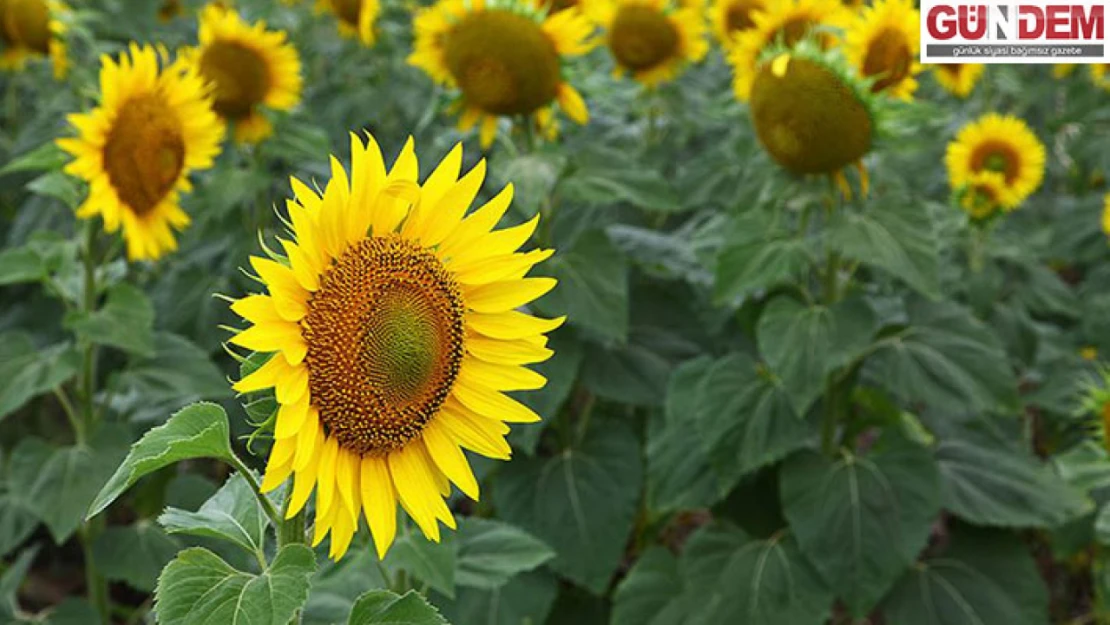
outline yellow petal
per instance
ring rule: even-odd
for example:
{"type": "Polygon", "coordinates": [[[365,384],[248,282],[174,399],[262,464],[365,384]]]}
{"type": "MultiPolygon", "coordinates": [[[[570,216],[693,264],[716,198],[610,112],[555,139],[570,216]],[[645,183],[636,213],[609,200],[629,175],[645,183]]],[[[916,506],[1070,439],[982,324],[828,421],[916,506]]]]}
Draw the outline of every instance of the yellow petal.
{"type": "Polygon", "coordinates": [[[472,387],[483,387],[491,390],[504,391],[511,391],[534,390],[541,388],[546,384],[546,379],[543,375],[521,366],[492,363],[478,359],[469,355],[465,355],[457,379],[472,387]]]}
{"type": "Polygon", "coordinates": [[[464,270],[456,272],[456,277],[459,282],[465,285],[479,285],[522,278],[534,265],[547,259],[553,254],[554,250],[534,250],[527,253],[489,258],[483,261],[472,264],[464,270]]]}
{"type": "Polygon", "coordinates": [[[296,324],[283,321],[276,321],[263,324],[254,325],[240,332],[231,338],[230,342],[254,351],[263,352],[270,352],[281,351],[294,358],[303,351],[307,352],[307,347],[301,334],[300,327],[296,324]]]}
{"type": "Polygon", "coordinates": [[[311,407],[309,413],[304,422],[297,438],[297,448],[294,460],[294,470],[299,471],[310,464],[316,465],[318,456],[323,449],[324,443],[324,433],[322,427],[320,427],[318,411],[311,407]]]}
{"type": "Polygon", "coordinates": [[[309,414],[309,402],[307,394],[303,394],[299,400],[290,404],[281,404],[278,409],[276,426],[274,435],[276,440],[288,439],[298,435],[309,414]]]}
{"type": "Polygon", "coordinates": [[[515,309],[540,297],[555,287],[557,282],[554,278],[542,277],[537,277],[486,284],[469,290],[466,297],[466,304],[470,310],[481,313],[493,313],[504,312],[515,309]]]}
{"type": "Polygon", "coordinates": [[[391,546],[396,534],[396,507],[397,497],[392,477],[389,472],[388,464],[385,459],[367,456],[361,459],[360,472],[360,486],[363,510],[369,525],[379,559],[383,559],[391,546]]]}
{"type": "Polygon", "coordinates": [[[507,460],[511,457],[511,448],[498,428],[504,426],[501,422],[472,415],[470,411],[457,403],[457,400],[449,399],[442,410],[435,418],[460,444],[470,450],[491,458],[507,460]]]}
{"type": "Polygon", "coordinates": [[[269,322],[282,322],[282,318],[277,311],[273,300],[270,296],[257,294],[247,296],[237,300],[230,305],[231,310],[241,317],[255,324],[263,324],[269,322]]]}
{"type": "Polygon", "coordinates": [[[336,484],[345,512],[353,525],[357,525],[360,508],[360,489],[358,463],[359,465],[359,456],[346,450],[340,448],[336,463],[336,484]]]}
{"type": "Polygon", "coordinates": [[[239,393],[247,393],[254,392],[264,389],[274,387],[278,381],[291,367],[284,358],[277,355],[273,355],[255,371],[233,384],[232,389],[239,393]]]}
{"type": "Polygon", "coordinates": [[[448,431],[440,424],[438,419],[433,419],[423,430],[422,436],[427,452],[441,472],[465,494],[473,500],[479,500],[479,486],[464,454],[448,431]]]}
{"type": "Polygon", "coordinates": [[[451,260],[453,269],[457,271],[465,270],[470,264],[483,261],[488,258],[510,254],[518,250],[531,236],[539,222],[539,214],[521,225],[492,232],[482,238],[479,245],[473,245],[454,251],[451,260]]]}
{"type": "Polygon", "coordinates": [[[307,314],[307,301],[309,292],[300,285],[291,269],[275,261],[258,257],[251,257],[250,262],[260,278],[265,282],[273,298],[277,311],[286,321],[297,322],[307,314]]]}
{"type": "Polygon", "coordinates": [[[440,531],[436,520],[444,514],[451,516],[440,494],[431,468],[426,461],[420,445],[410,444],[388,455],[389,468],[400,500],[409,512],[426,537],[436,542],[440,541],[440,531]]]}
{"type": "Polygon", "coordinates": [[[466,318],[468,327],[488,337],[500,339],[518,339],[549,332],[561,326],[567,317],[563,316],[553,319],[542,319],[517,311],[507,311],[500,313],[487,314],[475,313],[468,313],[466,318]]]}
{"type": "Polygon", "coordinates": [[[459,402],[477,415],[506,422],[525,423],[531,423],[541,421],[540,417],[531,409],[499,392],[479,386],[474,386],[459,378],[452,389],[452,394],[459,402]]]}
{"type": "Polygon", "coordinates": [[[326,510],[331,508],[336,487],[336,463],[339,451],[337,439],[332,436],[326,438],[321,456],[318,465],[317,486],[317,507],[326,510]]]}
{"type": "Polygon", "coordinates": [[[472,333],[466,337],[465,344],[467,351],[475,357],[487,362],[518,365],[538,363],[548,360],[554,352],[544,346],[528,340],[503,340],[491,339],[479,334],[472,333]]]}
{"type": "Polygon", "coordinates": [[[301,469],[295,469],[293,492],[290,497],[289,505],[286,511],[286,519],[291,518],[300,512],[304,507],[316,484],[317,470],[317,462],[309,462],[301,469]]]}

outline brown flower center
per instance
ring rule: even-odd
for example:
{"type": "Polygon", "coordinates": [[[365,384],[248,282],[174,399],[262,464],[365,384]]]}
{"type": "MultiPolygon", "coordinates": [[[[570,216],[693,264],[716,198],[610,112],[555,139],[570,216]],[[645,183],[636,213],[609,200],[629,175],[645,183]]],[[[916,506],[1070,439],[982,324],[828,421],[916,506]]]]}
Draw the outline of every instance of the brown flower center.
{"type": "Polygon", "coordinates": [[[913,59],[911,49],[903,33],[894,29],[884,29],[871,42],[863,63],[863,74],[867,77],[880,77],[872,86],[872,92],[878,92],[899,83],[909,75],[913,59]]]}
{"type": "Polygon", "coordinates": [[[27,48],[44,55],[49,52],[50,31],[49,27],[50,13],[45,0],[0,0],[0,42],[8,46],[27,48]]]}
{"type": "Polygon", "coordinates": [[[215,101],[213,107],[216,112],[226,119],[236,120],[248,117],[252,112],[254,107],[263,101],[270,87],[271,82],[267,65],[258,52],[240,43],[231,41],[217,41],[204,48],[199,65],[201,74],[215,86],[215,101]]]}
{"type": "Polygon", "coordinates": [[[729,32],[738,32],[751,29],[755,24],[753,17],[753,13],[763,9],[763,3],[758,0],[735,0],[728,5],[726,13],[726,26],[729,32]]]}
{"type": "Polygon", "coordinates": [[[1020,157],[1011,145],[1000,141],[987,141],[974,148],[971,157],[971,168],[973,172],[986,171],[994,171],[1002,174],[1007,184],[1011,183],[1017,178],[1020,168],[1020,157]]]}
{"type": "Polygon", "coordinates": [[[338,18],[342,21],[352,26],[357,26],[359,24],[362,7],[362,0],[332,0],[332,6],[338,18]]]}
{"type": "Polygon", "coordinates": [[[302,332],[308,347],[309,392],[327,431],[344,448],[358,454],[380,455],[399,449],[419,434],[447,398],[460,368],[464,351],[464,305],[458,284],[432,252],[397,236],[366,238],[341,255],[323,277],[309,304],[309,311],[302,323],[302,332]]]}
{"type": "Polygon", "coordinates": [[[831,174],[864,156],[871,148],[873,125],[870,112],[841,77],[820,63],[802,58],[792,58],[782,76],[774,75],[771,62],[760,68],[753,83],[750,111],[758,138],[774,159],[786,169],[799,174],[831,174]]]}
{"type": "Polygon", "coordinates": [[[158,16],[161,21],[169,21],[183,13],[183,8],[180,0],[165,0],[158,11],[158,16]]]}
{"type": "Polygon", "coordinates": [[[134,97],[123,104],[109,132],[103,153],[104,166],[110,182],[123,202],[135,213],[142,216],[152,210],[174,188],[184,167],[185,157],[185,143],[181,123],[159,95],[149,94],[134,97]]]}
{"type": "Polygon", "coordinates": [[[560,61],[554,45],[534,20],[508,10],[492,9],[470,13],[454,26],[446,37],[445,48],[446,64],[468,104],[494,115],[528,115],[548,104],[555,98],[561,78],[560,61]]]}
{"type": "Polygon", "coordinates": [[[658,67],[676,55],[679,45],[679,34],[673,23],[660,11],[648,6],[636,4],[626,4],[619,9],[609,31],[608,44],[615,59],[621,66],[635,72],[646,71],[658,67]]]}

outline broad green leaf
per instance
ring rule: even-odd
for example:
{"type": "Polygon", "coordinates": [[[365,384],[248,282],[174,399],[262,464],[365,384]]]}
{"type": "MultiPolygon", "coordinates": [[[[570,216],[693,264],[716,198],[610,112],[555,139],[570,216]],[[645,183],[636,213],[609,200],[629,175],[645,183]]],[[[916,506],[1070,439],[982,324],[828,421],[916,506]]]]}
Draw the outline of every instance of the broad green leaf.
{"type": "Polygon", "coordinates": [[[627,404],[646,405],[656,405],[662,403],[665,386],[671,370],[671,363],[665,358],[647,347],[636,342],[636,335],[631,335],[628,343],[608,348],[593,344],[587,345],[581,373],[581,382],[598,397],[627,404]]]}
{"type": "Polygon", "coordinates": [[[548,315],[566,315],[570,323],[595,332],[610,340],[620,342],[627,336],[629,321],[629,291],[627,262],[619,250],[614,247],[603,231],[595,230],[582,235],[569,250],[562,250],[544,264],[545,271],[558,280],[559,284],[536,305],[548,315]]]}
{"type": "Polygon", "coordinates": [[[791,297],[781,296],[773,300],[762,313],[756,331],[760,351],[774,373],[781,378],[797,414],[803,416],[820,395],[825,386],[826,376],[858,355],[867,347],[876,328],[875,315],[866,302],[860,299],[848,299],[828,307],[822,305],[806,306],[791,297]]]}
{"type": "Polygon", "coordinates": [[[798,281],[809,266],[810,256],[805,242],[799,239],[782,236],[774,236],[766,238],[754,238],[730,244],[721,250],[716,261],[715,296],[718,302],[729,302],[747,297],[755,292],[798,281]]]}
{"type": "Polygon", "coordinates": [[[497,520],[467,517],[460,520],[457,539],[458,548],[456,580],[457,585],[489,589],[501,587],[517,574],[532,570],[553,558],[555,554],[546,544],[519,528],[497,520]]]}
{"type": "Polygon", "coordinates": [[[46,278],[66,261],[74,256],[76,251],[75,244],[50,231],[36,232],[27,243],[20,247],[10,248],[0,252],[0,285],[40,281],[46,278]]]}
{"type": "Polygon", "coordinates": [[[303,625],[334,625],[348,618],[356,600],[370,590],[388,587],[390,583],[381,576],[382,568],[378,566],[378,560],[372,549],[353,549],[339,562],[326,561],[312,579],[309,597],[302,614],[303,625]]]}
{"type": "Polygon", "coordinates": [[[449,597],[454,597],[455,592],[458,551],[455,534],[450,532],[443,535],[440,542],[434,542],[418,532],[410,532],[396,540],[385,559],[384,564],[390,571],[403,570],[437,591],[449,597]]]}
{"type": "Polygon", "coordinates": [[[77,209],[84,197],[83,185],[74,178],[60,171],[50,171],[28,182],[26,188],[38,195],[57,199],[71,209],[77,209]]]}
{"type": "Polygon", "coordinates": [[[815,452],[798,454],[787,460],[781,469],[780,486],[783,509],[802,551],[854,616],[863,616],[869,612],[913,561],[928,539],[931,526],[940,510],[938,469],[928,449],[887,432],[872,453],[862,457],[843,450],[841,458],[833,460],[815,452]]]}
{"type": "Polygon", "coordinates": [[[932,410],[958,412],[974,409],[989,410],[1012,410],[1017,406],[1017,384],[1006,353],[992,332],[962,308],[952,303],[931,304],[919,301],[909,308],[909,326],[879,340],[875,352],[867,361],[866,375],[880,386],[888,390],[904,402],[915,406],[922,405],[932,410]]]}
{"type": "Polygon", "coordinates": [[[460,625],[537,625],[546,623],[557,595],[558,583],[554,575],[544,569],[518,575],[503,586],[490,590],[460,587],[455,602],[440,601],[436,602],[451,622],[460,625]]]}
{"type": "Polygon", "coordinates": [[[102,625],[103,621],[93,605],[83,598],[68,597],[52,609],[44,622],[44,625],[102,625]]]}
{"type": "Polygon", "coordinates": [[[0,578],[0,616],[13,617],[19,610],[17,599],[17,593],[31,567],[38,550],[37,545],[23,550],[16,559],[5,567],[0,578]]]}
{"type": "Polygon", "coordinates": [[[125,582],[135,589],[147,592],[153,591],[163,567],[170,562],[181,549],[182,545],[149,520],[141,520],[135,524],[109,527],[99,536],[93,546],[93,553],[99,571],[106,579],[125,582]]]}
{"type": "Polygon", "coordinates": [[[306,545],[287,545],[279,551],[267,570],[257,575],[236,570],[212,552],[202,548],[191,548],[183,551],[162,571],[155,594],[155,608],[160,625],[195,625],[219,623],[229,625],[287,625],[295,612],[304,605],[309,589],[309,579],[316,567],[314,554],[306,545]]]}
{"type": "Polygon", "coordinates": [[[158,332],[153,336],[154,355],[136,362],[122,373],[121,383],[141,396],[143,402],[177,402],[180,407],[183,398],[200,399],[212,399],[230,396],[231,392],[227,379],[205,351],[187,338],[167,332],[158,332]]]}
{"type": "Polygon", "coordinates": [[[90,503],[108,479],[125,454],[131,436],[120,427],[104,425],[87,444],[52,449],[49,457],[44,464],[35,468],[34,479],[29,482],[29,501],[39,517],[48,527],[56,543],[61,544],[69,538],[78,527],[90,503]]]}
{"type": "Polygon", "coordinates": [[[236,473],[230,477],[222,487],[195,512],[169,507],[157,520],[171,534],[181,533],[225,540],[229,541],[252,553],[261,553],[269,521],[250,486],[241,474],[236,473]]]}
{"type": "Polygon", "coordinates": [[[610,625],[609,604],[607,598],[594,595],[576,586],[564,585],[561,589],[545,625],[610,625]]]}
{"type": "Polygon", "coordinates": [[[964,529],[954,532],[947,552],[924,561],[909,569],[883,602],[881,609],[887,622],[899,625],[1043,625],[1048,622],[1048,593],[1028,549],[1015,537],[1000,533],[964,529]]]}
{"type": "Polygon", "coordinates": [[[628,575],[617,588],[613,600],[614,604],[611,625],[682,625],[685,616],[682,612],[685,606],[677,601],[683,592],[684,582],[680,573],[677,559],[665,548],[656,546],[650,548],[642,554],[628,575]]]}
{"type": "Polygon", "coordinates": [[[80,356],[71,346],[63,344],[53,346],[40,350],[36,349],[30,336],[21,332],[0,333],[0,378],[5,382],[0,388],[0,420],[21,408],[32,397],[48,392],[62,384],[77,372],[80,356]]]}
{"type": "Polygon", "coordinates": [[[564,195],[570,200],[585,203],[606,206],[624,202],[646,211],[666,213],[680,212],[684,208],[673,188],[666,177],[645,169],[600,169],[589,167],[581,169],[564,179],[558,186],[558,192],[564,195]]]}
{"type": "Polygon", "coordinates": [[[411,591],[401,596],[387,590],[375,590],[367,593],[358,599],[353,608],[347,625],[447,625],[447,621],[418,593],[411,591]]]}
{"type": "Polygon", "coordinates": [[[152,305],[144,293],[135,287],[125,283],[121,283],[114,286],[109,290],[106,303],[98,310],[89,314],[77,312],[67,315],[65,325],[80,337],[91,342],[116,348],[142,356],[149,356],[154,354],[153,327],[154,312],[152,305]]]}
{"type": "Polygon", "coordinates": [[[1085,441],[1071,449],[1052,458],[1052,462],[1057,473],[1069,484],[1085,493],[1089,493],[1095,490],[1110,487],[1110,455],[1105,448],[1093,441],[1085,441]]]}
{"type": "Polygon", "coordinates": [[[527,405],[544,419],[540,423],[526,424],[514,424],[509,439],[515,449],[520,449],[529,455],[534,454],[541,435],[547,425],[556,418],[569,396],[577,380],[583,359],[583,344],[570,328],[561,328],[549,335],[549,348],[555,353],[550,359],[531,367],[546,378],[547,382],[542,389],[523,393],[518,399],[527,405]]]}
{"type": "Polygon", "coordinates": [[[554,457],[517,460],[506,470],[499,472],[494,487],[494,501],[503,519],[523,528],[553,548],[558,556],[549,564],[554,570],[598,594],[603,592],[620,563],[639,503],[642,475],[639,445],[635,433],[621,421],[603,419],[595,414],[592,426],[586,433],[580,446],[568,448],[554,457]]]}
{"type": "Polygon", "coordinates": [[[12,158],[7,164],[0,168],[0,176],[12,173],[27,171],[50,171],[59,170],[72,158],[52,141],[48,141],[36,148],[12,158]]]}
{"type": "Polygon", "coordinates": [[[5,480],[5,491],[0,499],[0,553],[6,554],[20,545],[39,524],[38,508],[32,498],[28,485],[34,484],[43,468],[50,459],[53,449],[48,443],[37,437],[24,437],[12,451],[9,458],[5,480]]]}
{"type": "Polygon", "coordinates": [[[38,517],[25,498],[10,488],[0,495],[0,556],[6,555],[25,541],[38,525],[38,517]]]}
{"type": "Polygon", "coordinates": [[[188,406],[174,415],[163,425],[149,431],[133,445],[128,455],[88,509],[87,519],[97,515],[144,475],[182,460],[206,457],[227,460],[234,457],[229,442],[229,424],[224,409],[215,404],[202,402],[188,406]]]}
{"type": "Polygon", "coordinates": [[[867,212],[841,210],[836,213],[825,234],[829,245],[847,258],[889,273],[930,298],[939,298],[938,257],[938,245],[934,226],[925,207],[920,204],[895,202],[867,212]]]}

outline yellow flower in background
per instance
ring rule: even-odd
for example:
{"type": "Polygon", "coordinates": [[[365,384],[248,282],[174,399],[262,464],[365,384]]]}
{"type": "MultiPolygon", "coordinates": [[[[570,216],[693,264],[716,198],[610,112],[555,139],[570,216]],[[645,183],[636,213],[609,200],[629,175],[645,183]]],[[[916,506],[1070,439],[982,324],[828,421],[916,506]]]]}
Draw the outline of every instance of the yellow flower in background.
{"type": "Polygon", "coordinates": [[[1077,66],[1076,64],[1054,64],[1052,70],[1053,77],[1060,79],[1065,78],[1073,74],[1077,66]]]}
{"type": "Polygon", "coordinates": [[[511,184],[479,208],[466,214],[486,176],[484,160],[460,178],[461,145],[456,145],[420,186],[417,157],[410,138],[389,171],[372,136],[367,145],[353,135],[351,175],[333,157],[331,178],[321,195],[296,179],[291,180],[296,199],[287,203],[290,238],[280,241],[286,256],[254,257],[250,263],[269,293],[245,296],[231,307],[252,325],[232,338],[232,343],[257,352],[275,352],[267,362],[233,386],[240,393],[274,387],[279,406],[272,448],[262,488],[267,492],[294,476],[288,515],[297,515],[315,490],[315,544],[331,533],[330,555],[337,560],[345,553],[363,515],[367,519],[379,556],[384,556],[395,538],[398,501],[430,540],[440,540],[439,522],[453,529],[456,522],[444,501],[454,485],[475,500],[480,490],[462,449],[493,458],[509,459],[508,423],[537,422],[541,417],[504,393],[541,388],[546,379],[525,366],[551,357],[544,334],[558,327],[564,319],[544,320],[517,310],[555,287],[555,279],[524,277],[533,266],[552,255],[550,250],[517,251],[537,228],[538,216],[519,226],[493,231],[512,201],[511,184]]]}
{"type": "Polygon", "coordinates": [[[585,124],[589,117],[583,97],[564,79],[563,58],[584,54],[592,47],[589,38],[593,27],[578,9],[571,8],[546,16],[534,5],[521,2],[497,4],[483,0],[440,0],[437,4],[418,13],[414,21],[416,41],[408,62],[422,69],[435,81],[458,89],[460,93],[460,129],[465,131],[479,124],[481,145],[488,148],[495,139],[499,117],[524,117],[549,135],[554,126],[552,106],[557,103],[562,111],[576,123],[585,124]]]}
{"type": "Polygon", "coordinates": [[[1104,205],[1102,213],[1101,222],[1102,231],[1110,238],[1110,193],[1107,193],[1104,197],[1104,205]]]}
{"type": "Polygon", "coordinates": [[[1089,361],[1095,361],[1098,357],[1098,351],[1096,347],[1092,346],[1085,346],[1079,350],[1080,357],[1084,360],[1089,361]]]}
{"type": "MultiPolygon", "coordinates": [[[[357,38],[363,45],[370,46],[376,41],[375,25],[381,9],[379,0],[317,0],[317,10],[326,11],[334,14],[339,24],[339,30],[342,36],[357,38]]],[[[285,0],[290,4],[291,0],[285,0]]]]}
{"type": "Polygon", "coordinates": [[[863,77],[874,79],[872,92],[884,92],[899,99],[910,100],[918,85],[914,76],[921,71],[918,57],[920,46],[920,25],[918,11],[910,0],[880,0],[873,5],[863,9],[846,35],[846,52],[850,62],[863,77]]]}
{"type": "Polygon", "coordinates": [[[107,232],[115,232],[122,227],[129,257],[133,260],[156,259],[177,247],[172,229],[182,229],[191,221],[178,204],[179,192],[189,190],[188,173],[210,167],[219,151],[224,128],[212,110],[207,87],[192,67],[179,61],[161,66],[155,49],[134,44],[116,62],[106,56],[101,59],[100,83],[101,105],[90,112],[68,116],[79,137],[58,139],[57,144],[76,159],[66,166],[66,172],[89,182],[89,195],[76,214],[83,218],[102,217],[107,232]]]}
{"type": "Polygon", "coordinates": [[[755,27],[754,13],[765,9],[766,4],[764,0],[715,0],[710,8],[713,31],[721,46],[726,49],[730,48],[735,42],[736,35],[755,27]]]}
{"type": "Polygon", "coordinates": [[[958,190],[975,181],[975,176],[983,172],[996,172],[1002,175],[1004,187],[998,201],[1000,207],[1007,211],[1013,210],[1040,186],[1044,175],[1046,153],[1044,146],[1024,121],[1015,117],[989,113],[964,126],[947,148],[946,163],[952,188],[958,190]]]}
{"type": "Polygon", "coordinates": [[[672,6],[668,0],[609,0],[600,12],[601,23],[605,31],[606,42],[615,64],[615,72],[619,75],[628,74],[646,86],[652,87],[675,78],[687,63],[700,61],[708,52],[708,43],[705,39],[704,9],[698,4],[672,6]]]}
{"type": "Polygon", "coordinates": [[[959,199],[961,208],[972,218],[978,220],[986,219],[997,212],[1002,207],[1001,202],[1005,192],[1005,179],[1002,173],[994,171],[981,171],[972,175],[960,192],[959,199]]]}
{"type": "Polygon", "coordinates": [[[201,76],[212,84],[214,91],[214,109],[224,119],[232,124],[235,139],[242,143],[257,143],[272,134],[272,125],[260,110],[264,108],[280,111],[290,110],[299,103],[302,89],[301,63],[296,49],[288,42],[285,31],[267,31],[265,21],[249,25],[233,10],[212,4],[202,10],[199,22],[198,47],[184,52],[196,65],[201,76]]]}
{"type": "Polygon", "coordinates": [[[1110,64],[1091,64],[1089,69],[1093,81],[1096,85],[1105,90],[1110,91],[1110,64]]]}
{"type": "MultiPolygon", "coordinates": [[[[737,37],[735,46],[729,52],[728,59],[734,70],[734,90],[740,101],[748,101],[753,82],[760,68],[761,57],[765,50],[777,44],[792,47],[819,28],[843,28],[849,24],[852,13],[837,0],[777,0],[754,14],[755,27],[743,32],[737,37]]],[[[822,48],[829,49],[837,43],[837,36],[829,31],[815,34],[822,48]]]]}
{"type": "Polygon", "coordinates": [[[934,78],[944,90],[960,98],[965,98],[969,96],[985,70],[985,66],[981,64],[940,64],[931,66],[934,78]]]}
{"type": "Polygon", "coordinates": [[[60,19],[69,9],[58,0],[0,0],[0,70],[21,71],[30,58],[49,58],[53,65],[54,77],[60,80],[65,77],[68,69],[68,59],[64,36],[66,29],[64,22],[60,19]]]}

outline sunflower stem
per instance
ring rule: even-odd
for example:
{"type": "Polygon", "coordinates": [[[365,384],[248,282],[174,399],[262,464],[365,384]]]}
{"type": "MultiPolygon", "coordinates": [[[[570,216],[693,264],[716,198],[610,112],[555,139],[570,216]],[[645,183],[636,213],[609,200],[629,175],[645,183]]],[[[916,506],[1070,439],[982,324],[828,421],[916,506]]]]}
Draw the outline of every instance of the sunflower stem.
{"type": "Polygon", "coordinates": [[[294,544],[306,544],[305,527],[305,512],[303,509],[296,514],[289,518],[284,518],[287,516],[292,497],[292,491],[287,489],[282,509],[281,519],[276,523],[278,543],[279,549],[285,545],[294,544]]]}
{"type": "Polygon", "coordinates": [[[100,575],[95,564],[92,546],[103,517],[99,516],[94,519],[83,524],[78,533],[83,553],[85,567],[86,591],[89,602],[93,605],[100,617],[101,622],[110,624],[111,608],[106,580],[100,575]]]}
{"type": "MultiPolygon", "coordinates": [[[[85,238],[83,255],[84,275],[82,311],[87,315],[91,315],[95,311],[97,296],[95,247],[96,241],[96,225],[91,219],[85,222],[85,238]]],[[[81,389],[81,397],[83,404],[83,411],[87,429],[94,425],[95,413],[94,399],[95,393],[96,363],[96,345],[91,341],[86,341],[84,346],[82,366],[81,389]]]]}

